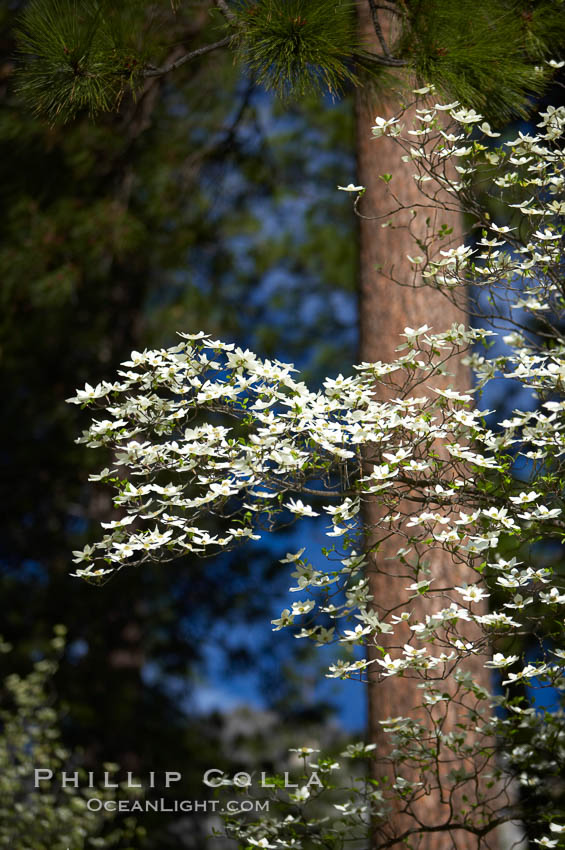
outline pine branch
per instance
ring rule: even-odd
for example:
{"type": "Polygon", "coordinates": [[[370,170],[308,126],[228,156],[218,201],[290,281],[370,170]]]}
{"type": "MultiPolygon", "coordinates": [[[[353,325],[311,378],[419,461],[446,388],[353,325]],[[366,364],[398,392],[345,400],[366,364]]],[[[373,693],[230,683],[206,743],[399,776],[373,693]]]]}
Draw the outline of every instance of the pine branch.
{"type": "Polygon", "coordinates": [[[350,0],[242,0],[231,8],[228,0],[207,0],[207,12],[213,5],[224,20],[225,37],[175,57],[170,56],[160,65],[151,64],[159,44],[148,36],[145,3],[125,2],[117,15],[109,12],[111,0],[29,0],[20,19],[18,46],[23,59],[16,85],[33,110],[53,122],[70,120],[85,110],[91,115],[117,110],[125,94],[139,89],[145,80],[162,77],[209,53],[230,46],[258,83],[284,96],[301,96],[308,92],[337,93],[370,77],[385,85],[382,68],[412,67],[415,79],[434,85],[447,96],[501,120],[527,111],[532,94],[540,93],[548,75],[543,61],[560,56],[565,39],[565,20],[559,0],[544,0],[538,11],[528,16],[509,14],[507,0],[424,0],[411,5],[404,0],[368,0],[379,53],[364,49],[357,32],[350,0]],[[382,25],[382,13],[401,16],[397,37],[392,45],[382,25]]]}
{"type": "Polygon", "coordinates": [[[238,17],[241,24],[237,47],[241,61],[248,67],[259,83],[283,96],[301,96],[309,92],[329,91],[334,94],[349,85],[359,83],[356,67],[356,57],[362,55],[362,46],[357,34],[351,3],[346,0],[265,0],[256,3],[251,0],[244,0],[241,4],[238,17]]]}
{"type": "Polygon", "coordinates": [[[423,84],[433,83],[444,98],[460,102],[481,112],[487,119],[499,124],[517,115],[526,116],[531,106],[531,97],[541,92],[550,73],[543,60],[559,57],[562,52],[565,34],[565,22],[562,5],[552,0],[542,3],[543,15],[522,15],[512,11],[513,4],[500,0],[460,0],[455,4],[450,0],[424,0],[416,4],[396,0],[404,16],[396,49],[400,55],[409,56],[416,81],[423,84]]]}
{"type": "Polygon", "coordinates": [[[197,58],[213,51],[228,46],[232,37],[228,36],[218,41],[196,49],[182,56],[173,62],[161,67],[155,67],[149,66],[142,72],[142,76],[147,77],[156,77],[164,75],[197,58]]]}
{"type": "MultiPolygon", "coordinates": [[[[109,11],[110,0],[30,0],[21,16],[17,34],[18,46],[22,60],[18,74],[17,87],[37,114],[41,114],[53,123],[71,120],[83,111],[93,116],[105,112],[118,110],[126,93],[135,94],[145,81],[163,76],[189,62],[228,45],[232,35],[193,50],[177,49],[159,65],[152,63],[154,52],[159,46],[156,29],[150,26],[143,4],[128,2],[115,14],[109,11]]],[[[207,23],[208,14],[196,16],[185,35],[198,34],[207,23]]]]}

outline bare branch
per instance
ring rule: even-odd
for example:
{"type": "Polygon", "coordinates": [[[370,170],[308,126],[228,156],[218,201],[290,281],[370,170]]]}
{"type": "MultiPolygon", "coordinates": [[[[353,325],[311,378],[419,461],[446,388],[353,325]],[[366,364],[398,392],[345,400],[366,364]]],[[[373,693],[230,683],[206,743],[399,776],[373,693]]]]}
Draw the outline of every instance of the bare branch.
{"type": "Polygon", "coordinates": [[[394,57],[385,38],[379,18],[379,10],[383,10],[395,14],[400,14],[398,9],[378,3],[376,0],[368,0],[374,30],[381,47],[383,55],[372,53],[368,53],[363,57],[379,64],[397,67],[404,66],[408,64],[407,60],[394,57]]]}
{"type": "Polygon", "coordinates": [[[387,58],[391,58],[391,54],[383,33],[378,16],[378,9],[375,0],[369,0],[369,4],[371,11],[372,20],[374,29],[384,54],[387,58]]]}
{"type": "Polygon", "coordinates": [[[227,36],[219,41],[204,46],[188,53],[182,56],[178,59],[160,68],[154,67],[149,67],[144,70],[143,77],[156,77],[164,75],[191,61],[217,49],[227,46],[231,42],[231,37],[227,36]]]}
{"type": "Polygon", "coordinates": [[[235,24],[237,19],[235,14],[230,10],[226,0],[214,0],[216,6],[221,13],[231,25],[235,24]]]}
{"type": "MultiPolygon", "coordinates": [[[[226,126],[222,128],[210,144],[200,148],[184,161],[181,172],[183,183],[187,181],[191,178],[196,166],[200,164],[208,158],[218,155],[220,151],[228,149],[235,137],[237,129],[249,104],[254,87],[253,81],[249,80],[248,84],[244,92],[239,106],[231,122],[226,126]]],[[[226,415],[230,415],[229,409],[221,411],[226,415]]]]}
{"type": "Polygon", "coordinates": [[[400,11],[396,6],[390,4],[373,2],[374,8],[378,10],[383,10],[388,11],[393,14],[400,17],[402,13],[400,11]]]}
{"type": "Polygon", "coordinates": [[[403,67],[409,64],[408,60],[397,58],[390,55],[389,56],[377,54],[371,52],[367,52],[362,55],[357,57],[357,59],[374,62],[382,65],[394,67],[403,67]]]}

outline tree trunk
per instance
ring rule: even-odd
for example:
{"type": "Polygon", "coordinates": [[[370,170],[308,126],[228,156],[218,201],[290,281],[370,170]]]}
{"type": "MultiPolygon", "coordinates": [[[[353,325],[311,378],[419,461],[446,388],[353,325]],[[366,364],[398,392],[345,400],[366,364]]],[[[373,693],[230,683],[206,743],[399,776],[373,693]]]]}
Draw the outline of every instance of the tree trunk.
{"type": "MultiPolygon", "coordinates": [[[[372,362],[393,360],[405,326],[417,328],[427,323],[434,332],[445,331],[452,323],[465,321],[465,316],[440,293],[427,287],[417,288],[396,284],[388,278],[393,264],[395,279],[410,281],[413,273],[405,255],[419,253],[413,237],[407,229],[380,227],[395,205],[380,174],[392,173],[391,188],[409,210],[394,218],[405,222],[411,219],[410,207],[422,201],[417,182],[412,178],[413,164],[401,161],[401,149],[391,138],[372,138],[371,131],[376,115],[389,117],[399,110],[399,101],[373,98],[364,90],[358,96],[357,111],[358,182],[367,188],[360,206],[362,215],[385,218],[377,220],[360,219],[360,279],[359,283],[360,361],[372,362]]],[[[474,802],[480,785],[469,783],[457,789],[447,775],[455,765],[451,754],[440,750],[435,782],[427,782],[420,798],[408,807],[399,804],[386,824],[376,824],[372,838],[372,846],[411,847],[421,850],[476,850],[481,845],[478,836],[462,829],[436,830],[443,824],[461,822],[461,809],[468,808],[462,796],[466,793],[474,802]],[[418,830],[408,845],[393,838],[413,829],[418,830]]],[[[399,716],[417,718],[431,729],[433,725],[422,707],[423,690],[417,688],[418,678],[392,676],[379,682],[374,679],[368,686],[370,740],[377,745],[372,777],[381,782],[385,774],[394,775],[386,769],[387,737],[380,721],[399,716]]],[[[408,602],[410,592],[405,589],[414,579],[394,557],[405,541],[398,535],[393,535],[370,556],[369,581],[374,606],[381,619],[392,610],[413,610],[413,621],[420,621],[435,608],[445,607],[445,600],[408,602]]],[[[476,581],[470,571],[454,565],[450,554],[439,550],[434,553],[432,571],[437,587],[476,581]]],[[[360,33],[368,49],[381,52],[376,39],[368,0],[357,0],[360,33]]],[[[363,511],[367,549],[376,542],[375,526],[382,515],[382,508],[369,502],[363,511]]],[[[463,391],[469,390],[472,379],[469,369],[459,361],[449,369],[456,374],[441,382],[463,391]]],[[[387,635],[379,635],[379,641],[395,657],[413,634],[403,622],[387,645],[387,635]]],[[[475,681],[487,688],[491,685],[481,659],[470,658],[465,663],[465,669],[471,670],[475,681]]],[[[467,707],[454,704],[447,711],[442,728],[444,732],[453,729],[467,707]]],[[[442,213],[436,224],[447,223],[454,231],[455,245],[463,241],[462,222],[442,213]]],[[[397,772],[405,779],[418,782],[421,778],[416,766],[404,765],[397,772]]],[[[441,690],[454,694],[456,686],[452,675],[441,682],[441,690]]],[[[380,20],[386,37],[390,38],[391,22],[384,13],[380,20]]],[[[382,657],[374,648],[368,647],[369,658],[382,657]]],[[[420,396],[426,392],[427,380],[417,389],[420,396]]],[[[425,214],[420,213],[421,231],[423,236],[425,214]]],[[[473,762],[463,765],[469,770],[475,769],[473,762]]],[[[405,122],[409,124],[412,116],[407,112],[405,122]]]]}

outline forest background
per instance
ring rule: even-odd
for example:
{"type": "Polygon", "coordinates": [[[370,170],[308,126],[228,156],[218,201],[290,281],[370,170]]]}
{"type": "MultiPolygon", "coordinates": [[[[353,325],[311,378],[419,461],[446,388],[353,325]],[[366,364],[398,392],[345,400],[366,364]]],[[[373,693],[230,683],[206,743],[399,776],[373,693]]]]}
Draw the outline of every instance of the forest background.
{"type": "MultiPolygon", "coordinates": [[[[0,265],[3,274],[0,328],[1,380],[8,413],[4,419],[0,598],[3,637],[15,649],[1,657],[3,673],[25,673],[49,648],[55,623],[67,626],[67,643],[48,699],[60,709],[64,742],[80,752],[82,765],[99,773],[107,761],[140,775],[167,769],[183,773],[183,795],[196,799],[210,794],[200,779],[212,766],[232,772],[250,765],[271,769],[281,763],[299,728],[319,738],[321,727],[363,728],[365,709],[361,686],[316,688],[322,661],[291,638],[275,640],[269,623],[287,596],[287,577],[277,561],[296,541],[283,534],[267,544],[217,559],[118,577],[111,595],[70,577],[72,551],[83,546],[111,511],[110,497],[94,496],[86,481],[98,460],[73,443],[83,422],[65,401],[80,383],[105,376],[135,348],[174,344],[176,329],[200,329],[302,366],[314,382],[354,361],[356,342],[356,231],[350,200],[335,188],[355,176],[352,96],[321,108],[316,97],[285,105],[240,74],[229,52],[218,52],[159,81],[145,98],[125,100],[119,113],[53,126],[34,116],[14,90],[16,44],[13,32],[24,4],[6,3],[0,12],[1,182],[5,205],[0,228],[0,265]]],[[[210,824],[192,816],[165,826],[167,818],[144,816],[148,848],[198,847],[210,824]]]]}

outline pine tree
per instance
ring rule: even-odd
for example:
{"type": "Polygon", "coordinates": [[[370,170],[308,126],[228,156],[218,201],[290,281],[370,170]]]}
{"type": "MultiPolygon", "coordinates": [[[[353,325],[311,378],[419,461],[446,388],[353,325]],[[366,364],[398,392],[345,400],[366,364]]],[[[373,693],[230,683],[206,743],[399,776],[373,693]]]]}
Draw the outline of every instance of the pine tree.
{"type": "MultiPolygon", "coordinates": [[[[358,182],[366,188],[366,195],[360,203],[359,358],[361,362],[392,362],[406,326],[416,328],[426,324],[438,332],[464,320],[462,312],[439,292],[417,287],[413,266],[406,257],[415,253],[415,236],[425,240],[431,229],[450,231],[447,238],[459,244],[463,241],[462,222],[459,215],[448,211],[440,218],[435,210],[431,220],[422,208],[421,188],[413,178],[413,163],[401,161],[397,145],[392,138],[374,138],[371,134],[375,113],[388,119],[399,111],[399,95],[388,93],[386,97],[360,91],[357,100],[358,182]],[[394,214],[398,198],[405,208],[400,216],[394,214]]],[[[397,552],[404,545],[400,535],[383,535],[377,524],[383,509],[375,501],[366,503],[364,518],[367,533],[366,546],[370,553],[369,586],[378,618],[384,621],[401,605],[419,618],[432,613],[429,601],[409,602],[409,569],[399,561],[397,552]]],[[[381,724],[389,718],[399,716],[417,718],[426,726],[426,714],[421,708],[421,693],[414,679],[393,677],[383,682],[372,681],[370,675],[368,689],[369,739],[377,744],[377,757],[371,765],[376,783],[386,782],[389,769],[382,757],[387,747],[387,736],[381,724]]],[[[450,820],[449,805],[460,804],[466,790],[472,798],[478,789],[464,788],[454,798],[447,790],[450,786],[448,774],[452,764],[438,768],[438,778],[447,793],[429,793],[420,800],[417,813],[422,823],[438,825],[450,820]]],[[[395,20],[390,14],[374,19],[367,4],[358,3],[360,37],[377,49],[380,35],[384,46],[391,42],[395,27],[395,20]]],[[[423,836],[418,846],[422,850],[439,850],[448,846],[468,850],[476,848],[476,838],[470,834],[430,833],[423,836]]],[[[454,387],[465,393],[471,385],[471,371],[459,361],[442,381],[436,376],[432,384],[438,388],[454,387]]],[[[447,551],[437,550],[428,568],[436,581],[447,587],[456,569],[447,551]]],[[[412,824],[400,809],[391,815],[385,834],[400,834],[412,824]]],[[[451,705],[444,729],[454,731],[461,706],[451,705]]],[[[476,662],[473,679],[489,689],[488,672],[476,662]]],[[[421,779],[416,767],[402,765],[403,779],[416,783],[421,779]]],[[[397,633],[392,644],[383,634],[380,641],[396,657],[399,640],[397,633]]],[[[400,648],[411,640],[410,624],[405,622],[400,648]]],[[[415,123],[416,110],[413,106],[406,115],[406,121],[415,123]]],[[[457,683],[445,681],[444,690],[453,694],[457,683]]],[[[374,838],[376,844],[384,838],[381,824],[374,838]]],[[[427,380],[421,394],[434,395],[427,380]]],[[[369,644],[368,651],[371,660],[378,657],[369,644]]],[[[467,580],[458,568],[458,581],[467,580]]],[[[408,514],[415,505],[406,504],[408,514]]],[[[406,90],[411,81],[407,75],[406,90]]]]}

